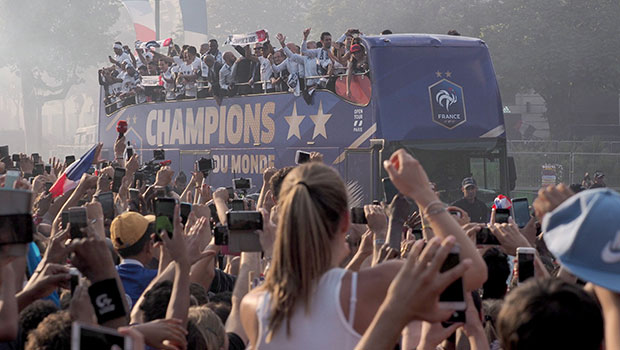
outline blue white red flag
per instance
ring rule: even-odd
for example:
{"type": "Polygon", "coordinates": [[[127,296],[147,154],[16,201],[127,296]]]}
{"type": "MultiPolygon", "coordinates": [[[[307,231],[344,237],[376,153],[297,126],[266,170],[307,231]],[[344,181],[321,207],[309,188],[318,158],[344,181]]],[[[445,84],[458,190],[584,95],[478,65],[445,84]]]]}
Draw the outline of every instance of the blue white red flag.
{"type": "Polygon", "coordinates": [[[60,196],[78,186],[81,176],[88,171],[92,165],[94,160],[97,148],[95,144],[91,149],[84,154],[80,159],[71,164],[56,181],[50,189],[53,198],[60,196]]]}

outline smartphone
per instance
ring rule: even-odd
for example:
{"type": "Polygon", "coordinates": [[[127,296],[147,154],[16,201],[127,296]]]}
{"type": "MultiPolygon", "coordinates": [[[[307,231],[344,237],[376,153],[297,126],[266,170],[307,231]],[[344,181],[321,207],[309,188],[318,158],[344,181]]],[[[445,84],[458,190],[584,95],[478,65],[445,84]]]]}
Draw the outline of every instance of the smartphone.
{"type": "Polygon", "coordinates": [[[13,154],[12,157],[12,161],[15,162],[19,162],[20,160],[20,155],[18,154],[13,154]]]}
{"type": "Polygon", "coordinates": [[[188,219],[188,217],[192,209],[192,205],[191,203],[183,202],[180,205],[180,213],[183,225],[184,225],[187,223],[188,219]]]}
{"type": "Polygon", "coordinates": [[[423,232],[421,228],[414,228],[416,229],[412,229],[412,235],[414,236],[415,240],[422,240],[423,238],[423,232]]]}
{"type": "Polygon", "coordinates": [[[32,157],[34,163],[36,164],[40,163],[40,155],[37,153],[32,153],[31,157],[32,157]]]}
{"type": "Polygon", "coordinates": [[[229,197],[230,200],[234,199],[234,188],[232,187],[226,187],[227,191],[228,191],[229,197]]]}
{"type": "Polygon", "coordinates": [[[295,164],[302,164],[310,161],[310,153],[299,150],[296,151],[295,160],[295,164]]]}
{"type": "Polygon", "coordinates": [[[263,230],[263,218],[260,212],[256,211],[228,211],[227,214],[227,222],[229,231],[248,231],[263,230]]]}
{"type": "Polygon", "coordinates": [[[500,243],[497,239],[492,233],[488,227],[482,227],[476,234],[476,245],[500,245],[500,243]]]}
{"type": "Polygon", "coordinates": [[[134,188],[130,188],[129,190],[130,200],[133,201],[139,201],[140,197],[140,192],[138,189],[134,188]]]}
{"type": "Polygon", "coordinates": [[[0,146],[0,158],[4,158],[9,156],[9,146],[7,145],[2,145],[4,146],[0,146]]]}
{"type": "Polygon", "coordinates": [[[45,192],[48,193],[49,193],[49,192],[53,185],[53,182],[46,182],[45,185],[45,192]]]}
{"type": "Polygon", "coordinates": [[[389,177],[387,177],[382,179],[383,186],[384,192],[384,197],[385,203],[391,203],[393,199],[398,193],[398,191],[394,185],[389,177]]]}
{"type": "Polygon", "coordinates": [[[117,193],[118,193],[120,188],[122,184],[122,180],[126,173],[126,170],[123,168],[115,168],[114,171],[113,183],[112,188],[112,192],[117,193]]]}
{"type": "Polygon", "coordinates": [[[229,236],[227,227],[222,225],[217,224],[219,225],[216,225],[214,231],[215,245],[222,246],[227,246],[228,244],[228,240],[229,236]]]}
{"type": "Polygon", "coordinates": [[[208,159],[203,157],[199,159],[196,163],[197,163],[197,169],[204,174],[205,174],[211,171],[214,167],[214,163],[213,159],[208,159]]]}
{"type": "Polygon", "coordinates": [[[45,165],[44,167],[45,171],[47,174],[51,174],[52,172],[51,165],[45,165]]]}
{"type": "Polygon", "coordinates": [[[68,166],[72,164],[76,160],[74,155],[70,155],[65,157],[65,165],[68,166]]]}
{"type": "Polygon", "coordinates": [[[9,189],[13,189],[15,184],[19,178],[21,174],[21,172],[17,170],[7,170],[6,172],[5,183],[4,188],[9,189]]]}
{"type": "Polygon", "coordinates": [[[67,211],[63,211],[61,214],[61,225],[62,229],[64,229],[66,228],[68,223],[69,223],[69,212],[67,211]]]}
{"type": "MultiPolygon", "coordinates": [[[[34,226],[32,216],[28,214],[23,214],[21,215],[4,215],[0,216],[0,226],[3,230],[0,230],[0,248],[8,248],[9,245],[20,245],[29,243],[33,241],[34,226]]],[[[23,256],[26,251],[25,247],[13,251],[8,253],[7,249],[0,249],[2,252],[1,256],[23,256]],[[17,250],[23,250],[20,255],[17,250]]]]}
{"type": "Polygon", "coordinates": [[[133,341],[131,337],[122,335],[115,330],[115,329],[97,326],[83,324],[79,322],[73,322],[72,326],[71,341],[71,349],[74,350],[86,349],[97,350],[102,349],[133,350],[133,341]]]}
{"type": "MultiPolygon", "coordinates": [[[[440,294],[439,303],[439,307],[443,309],[452,309],[458,311],[462,311],[466,309],[466,305],[464,297],[464,292],[462,278],[459,278],[451,284],[440,294]]],[[[440,272],[445,272],[453,268],[459,264],[460,260],[460,249],[458,245],[454,245],[440,269],[440,272]]],[[[448,320],[449,323],[452,320],[448,320]]]]}
{"type": "Polygon", "coordinates": [[[498,223],[508,223],[508,219],[510,216],[510,209],[496,209],[495,212],[495,222],[498,223]]]}
{"type": "Polygon", "coordinates": [[[33,176],[43,175],[44,173],[44,165],[40,163],[38,163],[34,165],[33,172],[33,176]]]}
{"type": "Polygon", "coordinates": [[[219,217],[217,211],[217,209],[214,203],[210,203],[208,206],[210,211],[211,217],[215,223],[219,223],[219,217]]]}
{"type": "Polygon", "coordinates": [[[114,218],[115,211],[114,210],[114,194],[111,192],[104,192],[98,194],[96,199],[100,203],[102,207],[103,213],[105,219],[113,220],[114,218]]]}
{"type": "Polygon", "coordinates": [[[70,235],[72,239],[85,237],[81,230],[87,226],[87,212],[85,207],[73,207],[68,209],[68,221],[70,225],[70,235]]]}
{"type": "Polygon", "coordinates": [[[165,151],[162,149],[158,150],[153,150],[153,159],[156,160],[165,160],[165,151]]]}
{"type": "Polygon", "coordinates": [[[134,175],[134,180],[132,186],[134,188],[140,188],[138,187],[144,184],[145,176],[145,174],[141,171],[137,171],[134,175]]]}
{"type": "Polygon", "coordinates": [[[249,190],[252,186],[252,182],[250,178],[240,178],[236,179],[233,179],[233,189],[236,190],[249,190]]]}
{"type": "Polygon", "coordinates": [[[355,224],[368,224],[368,222],[365,216],[364,208],[362,207],[358,207],[356,208],[351,208],[351,222],[355,224]]]}
{"type": "Polygon", "coordinates": [[[171,198],[156,198],[154,202],[156,221],[155,229],[156,231],[156,238],[162,230],[165,230],[170,238],[172,238],[173,230],[174,211],[176,203],[175,199],[171,198]]]}
{"type": "MultiPolygon", "coordinates": [[[[128,145],[126,149],[126,159],[128,160],[133,156],[134,152],[133,146],[130,146],[128,145]]],[[[129,142],[127,143],[129,144],[129,142]]]]}
{"type": "Polygon", "coordinates": [[[70,267],[72,268],[69,268],[70,280],[70,289],[71,295],[73,295],[76,287],[79,285],[80,277],[81,275],[78,269],[74,267],[70,267]]]}
{"type": "Polygon", "coordinates": [[[529,204],[527,198],[516,198],[512,200],[513,205],[513,209],[514,217],[515,221],[519,228],[522,228],[526,226],[530,219],[529,204]]]}
{"type": "Polygon", "coordinates": [[[534,270],[535,248],[529,247],[518,247],[517,250],[518,276],[518,283],[520,284],[524,282],[530,278],[534,277],[534,270]]]}
{"type": "Polygon", "coordinates": [[[260,243],[260,239],[258,233],[254,232],[234,231],[229,231],[228,240],[228,248],[230,252],[258,252],[262,251],[262,247],[260,243]]]}
{"type": "Polygon", "coordinates": [[[236,211],[244,211],[245,209],[245,203],[243,199],[233,199],[232,201],[232,205],[231,210],[236,211]]]}

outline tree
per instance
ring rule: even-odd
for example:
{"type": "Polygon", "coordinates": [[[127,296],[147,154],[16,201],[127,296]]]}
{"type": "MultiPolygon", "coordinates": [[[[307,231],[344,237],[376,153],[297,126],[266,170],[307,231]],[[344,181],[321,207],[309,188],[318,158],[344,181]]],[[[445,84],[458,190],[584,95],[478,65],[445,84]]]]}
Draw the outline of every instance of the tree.
{"type": "Polygon", "coordinates": [[[113,0],[85,1],[80,0],[26,1],[0,0],[0,30],[3,34],[3,38],[0,42],[0,67],[9,66],[21,80],[23,115],[27,126],[26,133],[28,148],[36,151],[40,150],[42,134],[41,111],[44,104],[50,101],[65,98],[70,88],[81,82],[80,74],[94,74],[93,67],[101,63],[111,51],[111,45],[114,41],[114,36],[109,30],[119,16],[119,3],[113,0]]]}
{"type": "Polygon", "coordinates": [[[565,139],[570,137],[571,128],[579,124],[592,124],[604,121],[595,119],[593,109],[597,107],[589,103],[598,96],[607,95],[617,98],[620,85],[620,37],[618,33],[617,20],[620,16],[620,2],[612,0],[586,1],[577,0],[549,1],[515,0],[496,4],[495,23],[482,28],[483,39],[491,46],[497,74],[503,91],[513,91],[533,89],[545,99],[547,109],[546,113],[553,139],[565,139]]]}

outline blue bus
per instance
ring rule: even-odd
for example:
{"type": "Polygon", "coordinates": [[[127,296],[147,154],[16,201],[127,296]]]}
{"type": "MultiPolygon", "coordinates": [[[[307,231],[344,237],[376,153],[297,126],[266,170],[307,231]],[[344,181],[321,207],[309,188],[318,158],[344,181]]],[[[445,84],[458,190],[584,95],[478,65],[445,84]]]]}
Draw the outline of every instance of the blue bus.
{"type": "Polygon", "coordinates": [[[330,90],[317,90],[310,105],[301,97],[288,92],[246,95],[226,98],[219,104],[212,98],[165,102],[151,102],[127,106],[107,115],[102,97],[99,120],[98,137],[110,155],[117,136],[115,125],[120,119],[128,122],[127,137],[143,162],[151,159],[153,150],[164,149],[173,169],[190,174],[198,158],[212,158],[216,163],[206,182],[214,186],[230,186],[233,178],[252,178],[254,184],[261,184],[262,170],[269,166],[281,167],[293,165],[296,150],[323,153],[325,163],[336,167],[346,181],[354,181],[362,188],[366,202],[384,197],[380,179],[385,176],[381,161],[398,148],[405,148],[420,160],[445,201],[460,198],[460,183],[465,176],[472,176],[477,180],[481,195],[491,199],[498,193],[508,194],[515,182],[514,165],[507,156],[505,131],[500,94],[488,48],[481,39],[445,35],[403,34],[361,37],[369,60],[369,74],[358,78],[367,80],[362,93],[369,96],[363,103],[353,101],[330,90]]]}

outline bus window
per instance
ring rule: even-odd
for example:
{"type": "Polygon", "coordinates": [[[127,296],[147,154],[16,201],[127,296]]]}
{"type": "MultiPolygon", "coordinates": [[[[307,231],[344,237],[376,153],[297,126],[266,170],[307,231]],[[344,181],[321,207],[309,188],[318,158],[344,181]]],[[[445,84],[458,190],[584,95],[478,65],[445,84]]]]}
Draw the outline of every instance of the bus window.
{"type": "Polygon", "coordinates": [[[482,189],[491,190],[495,192],[499,192],[500,186],[500,163],[499,158],[473,157],[470,160],[470,167],[473,178],[476,179],[479,188],[482,189]]]}

